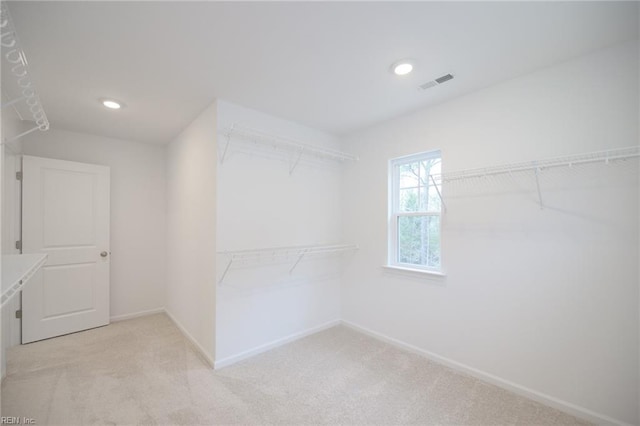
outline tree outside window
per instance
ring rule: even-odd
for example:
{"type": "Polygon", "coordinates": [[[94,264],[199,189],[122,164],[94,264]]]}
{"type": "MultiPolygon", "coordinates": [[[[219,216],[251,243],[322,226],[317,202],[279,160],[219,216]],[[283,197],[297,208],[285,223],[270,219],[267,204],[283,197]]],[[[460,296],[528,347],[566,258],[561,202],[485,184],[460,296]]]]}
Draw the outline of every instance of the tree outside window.
{"type": "Polygon", "coordinates": [[[436,185],[440,181],[432,177],[441,173],[441,159],[439,150],[391,160],[390,166],[391,180],[390,203],[390,222],[389,261],[390,265],[416,267],[428,270],[441,271],[441,200],[436,185]]]}

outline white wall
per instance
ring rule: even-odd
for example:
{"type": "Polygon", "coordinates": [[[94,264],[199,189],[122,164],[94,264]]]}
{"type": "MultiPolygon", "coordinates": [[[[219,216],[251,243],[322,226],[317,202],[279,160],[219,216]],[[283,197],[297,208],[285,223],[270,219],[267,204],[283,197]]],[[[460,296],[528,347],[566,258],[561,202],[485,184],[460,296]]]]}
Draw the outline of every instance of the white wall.
{"type": "Polygon", "coordinates": [[[29,155],[103,165],[111,167],[111,314],[112,318],[124,317],[147,311],[161,309],[164,305],[166,239],[165,241],[166,218],[165,207],[165,146],[119,140],[51,128],[48,132],[36,132],[24,137],[23,154],[29,155]]]}
{"type": "MultiPolygon", "coordinates": [[[[22,140],[19,139],[2,145],[3,159],[2,164],[3,168],[2,179],[2,253],[7,254],[14,254],[19,252],[15,248],[15,241],[19,239],[19,183],[14,176],[19,167],[20,163],[19,158],[22,151],[22,140]]],[[[22,132],[26,129],[24,123],[20,121],[9,111],[2,114],[2,140],[9,138],[22,132]]]]}
{"type": "Polygon", "coordinates": [[[166,158],[167,170],[167,282],[165,298],[167,312],[198,347],[212,365],[215,354],[215,294],[216,208],[216,106],[215,102],[206,109],[177,137],[168,145],[166,158]]]}
{"type": "MultiPolygon", "coordinates": [[[[639,366],[637,375],[638,381],[638,388],[637,395],[638,399],[637,404],[637,418],[640,423],[640,368],[639,366]]],[[[637,265],[638,263],[638,306],[640,306],[640,251],[639,249],[637,265]]],[[[637,118],[638,123],[640,123],[640,95],[637,100],[638,105],[637,118]]],[[[638,364],[640,367],[640,336],[639,334],[638,343],[639,348],[638,353],[639,358],[638,360],[638,364]]],[[[640,334],[640,310],[639,308],[638,322],[639,321],[638,331],[640,334]]],[[[635,144],[640,145],[640,131],[635,144]]],[[[640,41],[637,46],[638,55],[640,58],[640,41]]],[[[640,204],[640,183],[640,182],[639,180],[638,189],[639,194],[638,198],[640,204]]],[[[638,19],[640,22],[640,7],[638,10],[638,19]]],[[[640,67],[638,70],[638,79],[640,79],[640,67]]],[[[640,224],[639,223],[638,229],[640,233],[640,224]]],[[[640,220],[640,215],[638,215],[638,219],[640,223],[640,220]]],[[[640,39],[640,32],[638,35],[639,41],[640,39]]],[[[640,165],[640,157],[638,161],[640,165]]],[[[639,236],[639,242],[640,240],[640,234],[639,236]]],[[[639,206],[639,212],[640,210],[640,205],[639,206]]]]}
{"type": "MultiPolygon", "coordinates": [[[[335,163],[315,161],[312,157],[303,156],[297,167],[289,175],[290,157],[287,153],[232,137],[223,165],[218,166],[218,197],[217,242],[219,251],[334,243],[341,243],[341,170],[335,163]]],[[[282,340],[326,325],[340,319],[340,257],[302,261],[290,275],[289,271],[296,257],[280,262],[265,261],[260,264],[233,265],[217,289],[217,333],[216,366],[226,365],[282,340]]],[[[324,133],[281,119],[225,102],[218,101],[218,127],[220,133],[235,124],[273,135],[320,147],[339,148],[337,139],[324,133]]],[[[218,276],[219,280],[229,260],[227,255],[218,255],[218,276]]],[[[226,139],[219,135],[219,154],[224,151],[226,139]]]]}
{"type": "Polygon", "coordinates": [[[345,239],[357,242],[361,247],[343,278],[343,319],[357,325],[542,394],[624,422],[638,423],[638,172],[635,160],[623,166],[593,167],[566,173],[543,172],[542,189],[546,209],[539,210],[533,179],[517,181],[523,190],[508,182],[480,182],[460,188],[444,187],[449,203],[443,226],[443,264],[447,278],[409,277],[382,271],[386,259],[387,235],[387,163],[390,158],[435,149],[442,149],[444,172],[638,144],[638,46],[632,43],[605,50],[500,84],[432,108],[369,128],[348,138],[344,148],[360,156],[361,160],[346,170],[343,193],[345,239]]]}
{"type": "MultiPolygon", "coordinates": [[[[20,210],[19,201],[19,183],[14,175],[19,168],[22,146],[21,139],[1,145],[0,152],[2,159],[0,163],[2,168],[1,177],[2,184],[0,186],[2,191],[1,202],[1,247],[2,254],[16,254],[20,252],[15,247],[15,241],[19,239],[19,214],[20,210]]],[[[20,320],[15,318],[15,311],[20,309],[20,297],[15,297],[4,306],[1,313],[2,323],[2,339],[2,352],[0,361],[2,377],[6,375],[6,359],[5,354],[7,349],[20,343],[20,320]]],[[[12,111],[8,110],[2,113],[1,140],[9,139],[26,130],[25,126],[12,111]]]]}

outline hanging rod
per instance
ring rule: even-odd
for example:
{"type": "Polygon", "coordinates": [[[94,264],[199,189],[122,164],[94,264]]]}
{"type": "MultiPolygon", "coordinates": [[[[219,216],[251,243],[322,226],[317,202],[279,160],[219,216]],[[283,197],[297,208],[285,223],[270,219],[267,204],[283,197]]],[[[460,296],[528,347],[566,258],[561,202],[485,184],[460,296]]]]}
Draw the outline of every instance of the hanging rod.
{"type": "Polygon", "coordinates": [[[48,130],[50,125],[41,101],[30,76],[27,59],[20,43],[7,6],[5,2],[0,2],[0,44],[2,48],[2,55],[4,61],[8,62],[8,67],[12,76],[16,79],[16,84],[20,93],[18,97],[2,104],[1,108],[18,104],[24,103],[30,112],[35,123],[35,127],[9,138],[5,138],[2,144],[14,141],[24,136],[37,130],[44,131],[48,130]]]}
{"type": "Polygon", "coordinates": [[[341,151],[332,149],[315,146],[299,142],[295,140],[279,136],[269,134],[253,129],[234,124],[220,133],[226,138],[226,144],[220,158],[221,165],[224,162],[231,140],[235,137],[246,140],[287,150],[294,154],[292,165],[290,167],[290,174],[293,172],[303,154],[307,154],[340,162],[349,161],[357,161],[358,157],[341,151]]]}
{"type": "Polygon", "coordinates": [[[316,245],[294,246],[284,246],[228,251],[230,250],[220,251],[216,253],[229,256],[229,260],[218,283],[221,284],[226,276],[230,268],[234,262],[246,260],[253,261],[258,261],[266,257],[273,260],[285,258],[296,257],[295,262],[289,270],[290,275],[305,256],[319,254],[323,254],[344,252],[357,250],[359,246],[352,244],[335,244],[331,245],[316,245]]]}
{"type": "Polygon", "coordinates": [[[332,250],[336,249],[341,250],[346,248],[349,249],[357,249],[357,245],[343,244],[334,244],[332,245],[307,245],[285,246],[280,246],[238,250],[228,250],[218,251],[217,254],[234,255],[241,255],[242,256],[269,253],[271,254],[276,253],[285,253],[293,251],[298,251],[303,249],[316,250],[332,250]]]}
{"type": "Polygon", "coordinates": [[[490,167],[469,169],[433,175],[434,179],[439,182],[452,182],[467,179],[530,171],[536,173],[546,169],[562,167],[570,167],[577,165],[602,162],[606,164],[623,160],[640,157],[640,146],[631,146],[633,147],[619,148],[594,152],[565,156],[533,161],[514,163],[490,167]]]}

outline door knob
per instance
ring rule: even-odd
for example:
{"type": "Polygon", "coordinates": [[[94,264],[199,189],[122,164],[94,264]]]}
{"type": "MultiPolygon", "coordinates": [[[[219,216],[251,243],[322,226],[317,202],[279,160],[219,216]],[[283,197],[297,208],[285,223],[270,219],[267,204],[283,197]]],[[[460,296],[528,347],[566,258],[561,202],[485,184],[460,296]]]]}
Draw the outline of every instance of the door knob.
{"type": "Polygon", "coordinates": [[[105,257],[107,257],[108,253],[107,251],[104,251],[100,253],[100,256],[104,258],[105,257]]]}

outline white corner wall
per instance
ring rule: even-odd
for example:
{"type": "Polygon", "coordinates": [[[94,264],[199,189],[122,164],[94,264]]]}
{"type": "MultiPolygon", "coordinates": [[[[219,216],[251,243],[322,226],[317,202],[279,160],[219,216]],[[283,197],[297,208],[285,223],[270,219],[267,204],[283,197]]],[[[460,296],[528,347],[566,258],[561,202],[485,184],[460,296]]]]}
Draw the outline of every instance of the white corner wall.
{"type": "Polygon", "coordinates": [[[166,312],[199,349],[204,357],[213,365],[215,354],[215,306],[216,206],[216,102],[206,109],[178,136],[167,147],[166,157],[167,171],[167,256],[166,312]]]}
{"type": "MultiPolygon", "coordinates": [[[[341,168],[335,163],[316,162],[305,155],[290,176],[289,171],[291,157],[268,146],[254,145],[233,137],[223,163],[218,166],[217,243],[219,251],[334,243],[342,243],[341,212],[341,168]]],[[[224,366],[277,345],[337,323],[340,317],[340,285],[341,257],[319,260],[303,260],[290,275],[289,270],[295,260],[274,264],[267,262],[257,265],[233,265],[217,289],[217,326],[216,367],[224,366]]],[[[235,124],[276,136],[295,140],[306,144],[337,149],[339,145],[337,138],[295,123],[219,100],[218,105],[218,128],[220,133],[235,124]]],[[[221,253],[218,257],[218,280],[230,259],[221,253]]],[[[219,153],[223,152],[227,140],[219,135],[219,153]]]]}
{"type": "Polygon", "coordinates": [[[638,45],[634,42],[600,51],[362,131],[348,138],[343,148],[361,157],[345,171],[343,195],[345,238],[361,245],[343,278],[343,320],[521,392],[603,423],[610,421],[638,424],[639,298],[638,162],[583,172],[544,175],[542,190],[546,208],[540,211],[534,185],[523,191],[512,186],[493,193],[487,187],[470,185],[464,193],[451,193],[443,226],[443,264],[447,278],[411,277],[384,272],[387,243],[387,165],[390,158],[435,149],[442,149],[444,172],[448,171],[638,145],[638,45]]]}

